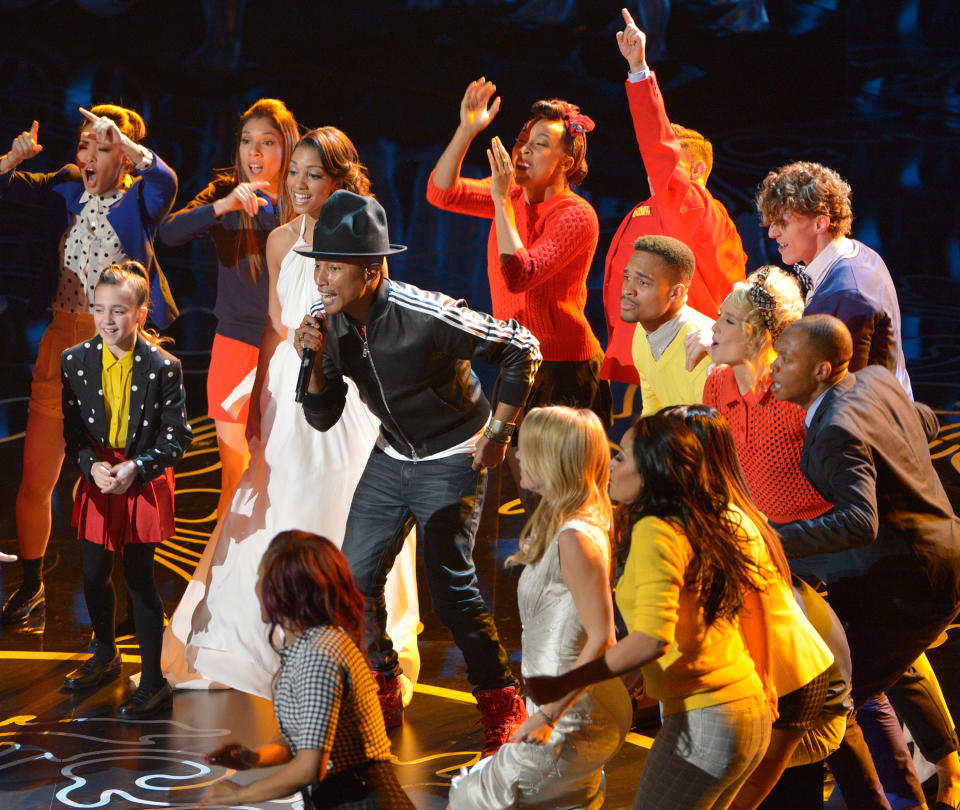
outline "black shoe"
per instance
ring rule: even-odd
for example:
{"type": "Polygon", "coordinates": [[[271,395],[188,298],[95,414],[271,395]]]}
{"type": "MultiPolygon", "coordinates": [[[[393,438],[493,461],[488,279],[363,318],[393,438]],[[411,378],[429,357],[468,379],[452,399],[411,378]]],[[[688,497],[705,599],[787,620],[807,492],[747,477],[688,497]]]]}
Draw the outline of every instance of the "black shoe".
{"type": "Polygon", "coordinates": [[[121,670],[121,658],[119,650],[112,659],[107,661],[99,661],[93,656],[85,662],[78,668],[66,676],[64,683],[64,689],[71,691],[82,690],[119,677],[121,670]]]}
{"type": "Polygon", "coordinates": [[[149,717],[166,709],[172,705],[173,693],[168,683],[164,681],[160,687],[152,692],[143,686],[139,687],[130,698],[120,705],[118,709],[118,716],[125,719],[140,719],[149,717]]]}
{"type": "Polygon", "coordinates": [[[44,584],[40,583],[39,589],[32,593],[26,592],[22,586],[5,602],[2,612],[2,620],[4,624],[20,623],[26,621],[31,613],[45,609],[45,591],[44,584]]]}

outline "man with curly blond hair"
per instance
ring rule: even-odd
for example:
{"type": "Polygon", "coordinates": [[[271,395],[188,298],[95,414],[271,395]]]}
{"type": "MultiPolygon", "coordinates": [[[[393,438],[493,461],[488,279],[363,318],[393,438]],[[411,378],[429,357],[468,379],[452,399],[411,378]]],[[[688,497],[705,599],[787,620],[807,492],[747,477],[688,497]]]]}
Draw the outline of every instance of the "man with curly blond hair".
{"type": "Polygon", "coordinates": [[[869,365],[882,365],[894,372],[904,389],[913,396],[902,347],[900,311],[896,291],[888,269],[879,255],[861,242],[849,238],[852,223],[851,188],[835,171],[817,163],[801,161],[783,166],[767,175],[757,191],[756,202],[762,223],[771,238],[776,240],[784,265],[804,264],[812,285],[806,296],[805,314],[826,314],[835,316],[844,322],[852,334],[854,349],[850,368],[853,372],[869,365]]]}

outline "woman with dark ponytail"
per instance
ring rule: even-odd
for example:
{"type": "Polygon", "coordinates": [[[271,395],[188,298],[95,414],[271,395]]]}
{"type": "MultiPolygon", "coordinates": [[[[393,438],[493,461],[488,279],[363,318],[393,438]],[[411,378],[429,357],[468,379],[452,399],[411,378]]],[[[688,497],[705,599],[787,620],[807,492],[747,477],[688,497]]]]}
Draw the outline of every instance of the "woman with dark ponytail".
{"type": "Polygon", "coordinates": [[[207,381],[208,415],[215,421],[221,465],[221,490],[217,515],[225,513],[249,456],[245,435],[253,381],[261,340],[266,328],[269,283],[265,256],[267,235],[275,228],[294,216],[284,184],[293,150],[299,138],[299,128],[293,115],[279,99],[259,99],[243,113],[238,124],[234,166],[219,173],[211,183],[181,209],[169,215],[160,227],[159,238],[167,245],[179,245],[206,233],[216,248],[218,271],[217,293],[214,311],[217,321],[207,381]]]}

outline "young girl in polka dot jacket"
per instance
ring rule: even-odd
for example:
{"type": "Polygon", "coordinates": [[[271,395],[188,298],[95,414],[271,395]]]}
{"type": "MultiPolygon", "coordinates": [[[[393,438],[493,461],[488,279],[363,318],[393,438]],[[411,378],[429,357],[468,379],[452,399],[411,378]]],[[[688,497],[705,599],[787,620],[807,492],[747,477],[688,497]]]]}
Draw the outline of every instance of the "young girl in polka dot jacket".
{"type": "Polygon", "coordinates": [[[187,419],[180,361],[160,348],[157,333],[144,327],[149,305],[149,278],[144,266],[132,260],[105,269],[95,286],[92,313],[97,335],[65,351],[61,359],[66,454],[77,461],[83,476],[76,492],[73,519],[80,538],[85,597],[94,633],[94,655],[66,678],[65,688],[74,692],[120,676],[121,660],[115,641],[115,597],[110,577],[114,552],[122,552],[125,577],[143,664],[139,689],[118,708],[120,717],[139,718],[151,715],[171,704],[172,695],[159,667],[164,611],[153,577],[154,548],[174,533],[174,487],[172,467],[183,455],[193,438],[187,419]]]}

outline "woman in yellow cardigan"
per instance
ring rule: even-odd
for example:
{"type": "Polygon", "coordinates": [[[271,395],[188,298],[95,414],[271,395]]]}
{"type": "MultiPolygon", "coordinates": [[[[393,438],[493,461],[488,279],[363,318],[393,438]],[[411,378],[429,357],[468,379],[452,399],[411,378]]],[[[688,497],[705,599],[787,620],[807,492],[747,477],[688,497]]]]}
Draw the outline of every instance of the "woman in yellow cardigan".
{"type": "Polygon", "coordinates": [[[757,573],[745,550],[760,531],[742,511],[717,499],[707,477],[703,447],[689,427],[677,419],[657,414],[639,419],[623,438],[621,451],[611,464],[610,498],[627,505],[631,525],[623,538],[619,556],[623,569],[616,588],[616,602],[631,633],[599,658],[560,677],[527,678],[527,689],[537,703],[642,666],[646,693],[662,702],[663,725],[648,755],[635,798],[634,810],[680,807],[701,810],[726,808],[761,759],[769,741],[772,718],[768,700],[743,638],[763,632],[769,620],[762,600],[750,598],[757,592],[757,573]]]}

